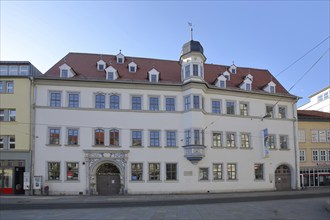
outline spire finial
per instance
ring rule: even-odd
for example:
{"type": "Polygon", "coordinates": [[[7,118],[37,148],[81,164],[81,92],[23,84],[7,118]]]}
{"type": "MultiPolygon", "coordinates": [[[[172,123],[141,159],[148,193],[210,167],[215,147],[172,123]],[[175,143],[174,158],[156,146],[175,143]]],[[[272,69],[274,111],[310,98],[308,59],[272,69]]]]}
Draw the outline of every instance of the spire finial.
{"type": "Polygon", "coordinates": [[[188,22],[189,27],[190,25],[190,30],[191,40],[193,40],[193,27],[191,26],[193,26],[192,22],[188,22]]]}

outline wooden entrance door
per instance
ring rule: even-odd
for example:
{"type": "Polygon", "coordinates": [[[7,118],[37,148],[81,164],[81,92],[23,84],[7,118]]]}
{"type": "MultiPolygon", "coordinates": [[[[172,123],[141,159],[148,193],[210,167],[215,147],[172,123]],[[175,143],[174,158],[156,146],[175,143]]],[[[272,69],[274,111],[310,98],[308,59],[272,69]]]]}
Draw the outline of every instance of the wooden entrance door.
{"type": "Polygon", "coordinates": [[[120,176],[118,175],[98,175],[97,178],[97,191],[99,195],[114,195],[119,193],[120,189],[120,176]]]}
{"type": "Polygon", "coordinates": [[[290,170],[287,166],[283,165],[282,165],[278,167],[275,172],[275,186],[277,190],[291,190],[291,175],[290,170]]]}
{"type": "Polygon", "coordinates": [[[107,164],[102,164],[97,170],[96,177],[97,175],[97,191],[99,195],[110,195],[119,194],[121,185],[120,180],[120,172],[118,168],[114,165],[110,163],[105,163],[107,164]]]}

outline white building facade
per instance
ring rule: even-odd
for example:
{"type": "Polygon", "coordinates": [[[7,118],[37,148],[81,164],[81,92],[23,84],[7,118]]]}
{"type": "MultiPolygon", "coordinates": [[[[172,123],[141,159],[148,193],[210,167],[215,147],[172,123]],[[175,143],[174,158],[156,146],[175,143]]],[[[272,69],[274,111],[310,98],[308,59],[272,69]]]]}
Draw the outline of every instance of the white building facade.
{"type": "Polygon", "coordinates": [[[35,128],[35,164],[34,175],[42,177],[44,186],[48,185],[50,194],[76,195],[80,194],[97,195],[120,194],[198,193],[215,192],[299,189],[296,132],[296,97],[289,94],[267,70],[250,69],[237,67],[206,64],[202,46],[196,41],[190,41],[183,46],[180,62],[151,59],[126,57],[121,53],[116,56],[109,55],[83,54],[70,53],[50,69],[44,76],[36,79],[35,128]]]}
{"type": "Polygon", "coordinates": [[[330,86],[327,87],[317,92],[310,96],[309,95],[310,100],[311,101],[307,103],[298,108],[298,110],[312,110],[330,113],[330,86]]]}

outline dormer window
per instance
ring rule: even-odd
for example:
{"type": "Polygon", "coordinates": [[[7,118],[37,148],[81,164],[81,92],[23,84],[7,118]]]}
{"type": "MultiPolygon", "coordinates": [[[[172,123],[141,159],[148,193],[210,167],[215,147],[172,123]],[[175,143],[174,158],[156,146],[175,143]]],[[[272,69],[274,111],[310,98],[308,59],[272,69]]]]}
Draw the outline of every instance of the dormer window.
{"type": "Polygon", "coordinates": [[[230,73],[235,74],[237,73],[237,68],[233,63],[229,68],[230,73]]]}
{"type": "Polygon", "coordinates": [[[227,79],[224,75],[220,75],[217,79],[216,84],[217,87],[222,88],[226,88],[226,83],[227,79]]]}
{"type": "Polygon", "coordinates": [[[225,80],[230,81],[230,73],[227,71],[226,70],[223,74],[223,76],[227,79],[225,80]]]}
{"type": "Polygon", "coordinates": [[[103,60],[99,60],[97,63],[97,67],[98,71],[104,71],[106,65],[104,64],[106,64],[103,60]]]}
{"type": "Polygon", "coordinates": [[[65,63],[63,64],[59,67],[60,69],[60,77],[63,78],[70,78],[74,76],[75,74],[71,67],[65,63]]]}
{"type": "Polygon", "coordinates": [[[61,78],[68,78],[68,70],[66,69],[62,69],[61,72],[61,78]]]}
{"type": "Polygon", "coordinates": [[[149,76],[149,82],[151,82],[155,83],[159,81],[159,72],[154,68],[148,72],[149,76]]]}
{"type": "Polygon", "coordinates": [[[116,80],[118,78],[118,74],[116,69],[115,69],[111,66],[109,66],[109,67],[105,69],[106,73],[106,80],[111,80],[109,81],[116,80]]]}
{"type": "Polygon", "coordinates": [[[137,71],[137,64],[133,62],[130,62],[128,66],[129,70],[129,72],[132,72],[133,73],[137,71]]]}
{"type": "Polygon", "coordinates": [[[117,54],[116,59],[118,64],[123,64],[125,62],[125,58],[123,54],[122,55],[121,50],[119,54],[117,54]]]}
{"type": "Polygon", "coordinates": [[[271,93],[276,93],[276,84],[272,81],[268,83],[263,89],[265,91],[271,93]]]}

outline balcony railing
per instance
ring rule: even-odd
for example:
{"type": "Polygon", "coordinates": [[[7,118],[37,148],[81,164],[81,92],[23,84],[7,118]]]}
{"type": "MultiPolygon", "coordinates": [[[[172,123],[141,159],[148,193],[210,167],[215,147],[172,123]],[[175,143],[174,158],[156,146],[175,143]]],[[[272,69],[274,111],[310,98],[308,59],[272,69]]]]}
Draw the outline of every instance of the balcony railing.
{"type": "Polygon", "coordinates": [[[185,145],[187,146],[183,146],[184,150],[184,155],[192,164],[196,164],[205,157],[205,149],[206,147],[202,145],[185,145]]]}

